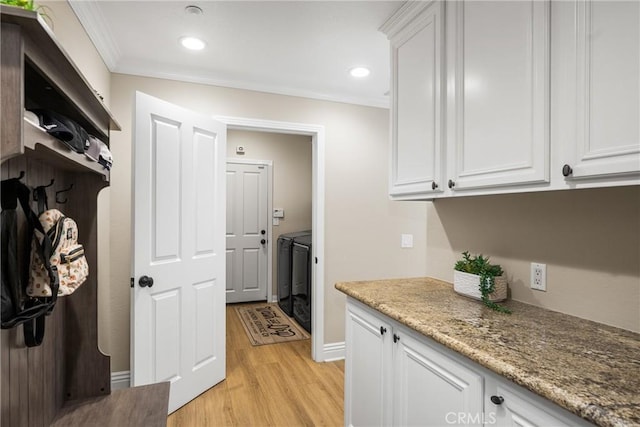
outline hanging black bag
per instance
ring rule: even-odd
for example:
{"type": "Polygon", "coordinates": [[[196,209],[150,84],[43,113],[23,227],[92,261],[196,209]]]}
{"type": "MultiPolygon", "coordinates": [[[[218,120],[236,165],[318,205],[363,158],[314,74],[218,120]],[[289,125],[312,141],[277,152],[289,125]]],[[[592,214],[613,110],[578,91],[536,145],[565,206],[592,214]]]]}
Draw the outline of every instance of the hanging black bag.
{"type": "Polygon", "coordinates": [[[42,226],[29,204],[30,189],[17,178],[12,178],[1,182],[1,201],[2,211],[0,215],[2,249],[1,247],[2,311],[2,329],[8,329],[23,324],[25,343],[28,347],[40,345],[44,336],[45,326],[45,316],[52,311],[57,299],[58,279],[57,269],[49,263],[52,247],[51,241],[43,230],[42,226]],[[41,245],[41,255],[50,279],[52,294],[51,298],[30,298],[26,296],[24,288],[29,272],[29,251],[34,229],[38,230],[45,235],[41,245]],[[18,241],[17,228],[17,214],[16,209],[19,201],[27,220],[25,252],[22,276],[19,270],[17,245],[18,241]]]}

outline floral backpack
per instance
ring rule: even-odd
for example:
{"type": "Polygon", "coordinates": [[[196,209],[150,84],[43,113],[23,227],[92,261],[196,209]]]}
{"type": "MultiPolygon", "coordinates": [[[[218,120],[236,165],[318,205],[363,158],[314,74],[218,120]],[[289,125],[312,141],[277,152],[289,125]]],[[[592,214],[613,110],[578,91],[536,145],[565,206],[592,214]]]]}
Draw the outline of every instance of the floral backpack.
{"type": "MultiPolygon", "coordinates": [[[[39,221],[52,242],[52,253],[50,259],[50,264],[57,267],[59,282],[58,296],[70,295],[87,279],[89,272],[88,264],[85,257],[83,246],[78,243],[78,228],[76,223],[73,219],[66,217],[58,209],[52,209],[42,212],[39,217],[39,221]]],[[[31,258],[31,269],[29,281],[26,292],[30,297],[47,297],[51,296],[48,274],[37,247],[42,243],[42,238],[37,231],[32,241],[31,258]]]]}

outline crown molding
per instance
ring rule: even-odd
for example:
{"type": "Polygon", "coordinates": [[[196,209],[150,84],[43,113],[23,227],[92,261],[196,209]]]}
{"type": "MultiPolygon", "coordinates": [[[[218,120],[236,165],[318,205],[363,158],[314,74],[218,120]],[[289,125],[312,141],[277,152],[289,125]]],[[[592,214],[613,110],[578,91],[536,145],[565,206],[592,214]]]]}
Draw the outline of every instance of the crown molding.
{"type": "Polygon", "coordinates": [[[68,0],[69,4],[87,33],[110,72],[194,83],[270,93],[275,94],[351,104],[388,109],[390,108],[390,101],[388,96],[371,97],[363,96],[346,95],[338,93],[321,93],[308,90],[264,84],[239,80],[218,79],[207,74],[200,74],[166,71],[151,67],[122,63],[122,56],[108,24],[99,7],[99,0],[68,0]]]}
{"type": "Polygon", "coordinates": [[[283,87],[275,85],[267,85],[239,80],[217,79],[207,75],[176,73],[135,65],[119,64],[113,72],[121,74],[164,79],[185,82],[216,86],[262,92],[280,95],[307,98],[325,101],[335,102],[387,109],[390,109],[390,101],[388,96],[372,97],[368,97],[352,96],[334,93],[320,93],[302,89],[283,87]]]}
{"type": "Polygon", "coordinates": [[[99,7],[98,1],[92,0],[68,0],[69,4],[102,58],[109,71],[113,72],[121,58],[121,53],[111,33],[110,28],[99,7]]]}
{"type": "Polygon", "coordinates": [[[442,0],[419,0],[417,1],[407,1],[390,17],[380,26],[378,30],[386,35],[390,39],[401,29],[411,22],[419,12],[428,8],[433,4],[442,0]]]}

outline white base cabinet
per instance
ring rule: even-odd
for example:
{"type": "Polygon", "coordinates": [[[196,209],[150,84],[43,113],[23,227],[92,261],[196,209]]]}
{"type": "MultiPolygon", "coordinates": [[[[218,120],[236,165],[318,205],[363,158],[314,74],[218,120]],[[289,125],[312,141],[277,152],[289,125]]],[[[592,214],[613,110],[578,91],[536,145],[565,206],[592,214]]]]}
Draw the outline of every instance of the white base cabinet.
{"type": "MultiPolygon", "coordinates": [[[[393,425],[402,426],[441,426],[459,418],[458,414],[482,414],[482,397],[483,381],[481,375],[454,361],[439,352],[435,351],[422,340],[414,338],[411,334],[399,328],[393,328],[394,347],[392,369],[394,379],[393,392],[393,425]]],[[[465,425],[481,425],[481,420],[477,422],[465,422],[465,425]]]]}
{"type": "Polygon", "coordinates": [[[589,426],[589,423],[541,397],[520,387],[426,337],[400,324],[352,298],[348,298],[346,308],[345,420],[345,426],[441,426],[454,425],[477,426],[589,426]]]}
{"type": "Polygon", "coordinates": [[[391,396],[390,392],[392,376],[390,367],[392,362],[392,326],[383,319],[359,307],[354,306],[347,310],[347,315],[345,336],[347,342],[352,344],[346,348],[346,365],[350,367],[345,374],[345,426],[378,426],[391,424],[391,396]]]}

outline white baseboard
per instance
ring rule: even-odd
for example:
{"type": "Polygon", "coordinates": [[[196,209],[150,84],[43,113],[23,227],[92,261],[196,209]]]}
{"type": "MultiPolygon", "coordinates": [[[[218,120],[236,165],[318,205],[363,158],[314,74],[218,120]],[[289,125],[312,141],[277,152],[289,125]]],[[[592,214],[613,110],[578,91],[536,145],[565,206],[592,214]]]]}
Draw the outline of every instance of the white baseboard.
{"type": "Polygon", "coordinates": [[[271,301],[269,302],[273,303],[277,303],[278,301],[278,296],[276,295],[272,295],[271,297],[271,301]]]}
{"type": "Polygon", "coordinates": [[[333,343],[325,344],[323,348],[323,358],[325,362],[328,362],[345,359],[345,342],[339,342],[337,343],[333,343]]]}
{"type": "Polygon", "coordinates": [[[130,371],[121,371],[119,372],[112,372],[111,377],[111,390],[125,389],[130,387],[130,371]]]}

